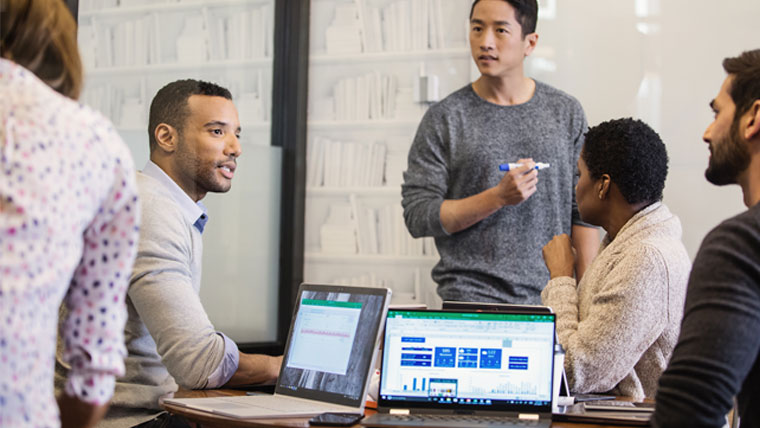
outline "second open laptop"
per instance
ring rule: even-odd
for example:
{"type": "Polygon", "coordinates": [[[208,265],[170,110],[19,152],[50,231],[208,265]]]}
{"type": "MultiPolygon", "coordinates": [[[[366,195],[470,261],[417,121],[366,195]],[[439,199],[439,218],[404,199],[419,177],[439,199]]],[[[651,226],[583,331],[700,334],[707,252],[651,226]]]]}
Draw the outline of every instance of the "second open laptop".
{"type": "Polygon", "coordinates": [[[390,310],[386,321],[378,405],[379,412],[361,423],[370,427],[431,427],[526,426],[550,427],[551,422],[555,324],[555,315],[551,313],[448,311],[432,311],[390,310]]]}
{"type": "Polygon", "coordinates": [[[384,288],[371,288],[306,284],[302,284],[299,290],[281,369],[273,395],[262,395],[210,398],[168,399],[164,402],[234,418],[268,418],[310,416],[326,412],[363,413],[370,372],[373,367],[381,331],[392,292],[384,288]]]}
{"type": "Polygon", "coordinates": [[[442,301],[442,310],[470,310],[480,312],[496,312],[519,313],[553,313],[553,310],[547,306],[538,305],[518,304],[483,302],[455,301],[450,300],[442,301]]]}

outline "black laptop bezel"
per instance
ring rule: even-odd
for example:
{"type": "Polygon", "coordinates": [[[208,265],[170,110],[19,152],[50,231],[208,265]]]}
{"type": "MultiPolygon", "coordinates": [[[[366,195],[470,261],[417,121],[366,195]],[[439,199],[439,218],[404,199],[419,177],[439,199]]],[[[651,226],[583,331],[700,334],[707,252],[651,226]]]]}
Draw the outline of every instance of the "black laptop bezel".
{"type": "Polygon", "coordinates": [[[538,314],[549,313],[553,313],[553,311],[549,306],[535,305],[512,304],[506,303],[480,302],[459,301],[447,300],[442,302],[442,309],[446,311],[467,311],[469,310],[479,312],[519,313],[538,314]]]}
{"type": "Polygon", "coordinates": [[[298,290],[284,351],[283,360],[280,369],[280,375],[275,387],[275,394],[312,400],[321,401],[358,408],[363,407],[366,399],[366,395],[371,376],[370,371],[377,357],[377,349],[382,338],[379,331],[385,322],[391,297],[391,291],[386,288],[331,285],[323,284],[302,283],[298,290]],[[383,306],[380,318],[372,333],[375,338],[372,345],[373,349],[372,355],[367,363],[366,369],[367,373],[362,392],[357,398],[353,399],[342,394],[321,391],[305,388],[294,388],[282,386],[280,379],[286,369],[296,316],[300,308],[302,298],[304,291],[317,292],[344,293],[372,295],[383,297],[383,306]]]}
{"type": "MultiPolygon", "coordinates": [[[[393,409],[407,409],[412,413],[432,413],[441,412],[487,414],[511,412],[517,413],[552,414],[552,394],[546,404],[538,405],[525,403],[521,404],[515,403],[494,403],[490,405],[447,402],[423,401],[411,401],[396,399],[388,399],[382,393],[383,377],[387,374],[382,370],[383,366],[381,360],[381,369],[378,393],[378,411],[387,412],[393,409]]],[[[556,315],[550,311],[516,311],[512,312],[503,310],[496,311],[470,310],[453,310],[449,309],[431,310],[416,310],[400,309],[396,310],[390,309],[386,317],[385,326],[382,342],[384,348],[388,345],[386,341],[388,321],[398,312],[411,313],[439,313],[443,314],[462,313],[482,314],[485,312],[502,315],[512,315],[527,316],[532,315],[551,316],[553,320],[553,325],[556,332],[556,315]]],[[[556,340],[556,334],[552,334],[552,351],[556,340]]],[[[550,391],[553,391],[554,376],[550,376],[551,380],[550,391]]],[[[551,358],[552,372],[554,368],[554,358],[551,358]]]]}

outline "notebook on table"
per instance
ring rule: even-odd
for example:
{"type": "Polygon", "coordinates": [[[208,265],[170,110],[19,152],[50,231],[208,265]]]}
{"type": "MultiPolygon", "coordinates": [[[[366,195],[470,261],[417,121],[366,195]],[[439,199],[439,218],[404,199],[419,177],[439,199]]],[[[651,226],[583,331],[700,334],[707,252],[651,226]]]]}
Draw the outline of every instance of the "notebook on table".
{"type": "Polygon", "coordinates": [[[383,288],[371,288],[309,284],[302,284],[299,290],[285,350],[282,367],[275,387],[275,395],[264,395],[205,398],[168,399],[163,402],[235,418],[268,418],[310,416],[326,412],[362,413],[372,368],[391,294],[390,290],[383,288]]]}
{"type": "Polygon", "coordinates": [[[580,403],[569,406],[560,406],[559,411],[555,412],[552,420],[581,423],[606,424],[620,426],[649,426],[650,419],[654,410],[654,403],[634,403],[623,401],[602,401],[600,402],[588,402],[580,403]]]}
{"type": "Polygon", "coordinates": [[[555,334],[555,315],[551,313],[448,311],[433,311],[389,310],[385,325],[378,408],[378,413],[361,423],[369,427],[425,427],[530,426],[549,427],[551,423],[553,369],[555,334]]]}

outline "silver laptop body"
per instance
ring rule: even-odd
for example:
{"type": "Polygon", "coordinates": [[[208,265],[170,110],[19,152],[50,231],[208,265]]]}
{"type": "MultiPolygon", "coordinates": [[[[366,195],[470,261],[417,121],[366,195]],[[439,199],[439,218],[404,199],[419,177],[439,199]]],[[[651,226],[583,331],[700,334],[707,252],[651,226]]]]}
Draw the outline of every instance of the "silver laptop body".
{"type": "Polygon", "coordinates": [[[326,412],[340,412],[363,413],[367,389],[377,350],[391,294],[390,289],[308,284],[302,284],[299,290],[281,368],[274,395],[264,395],[206,398],[168,399],[164,402],[234,418],[270,418],[310,416],[326,412]]]}

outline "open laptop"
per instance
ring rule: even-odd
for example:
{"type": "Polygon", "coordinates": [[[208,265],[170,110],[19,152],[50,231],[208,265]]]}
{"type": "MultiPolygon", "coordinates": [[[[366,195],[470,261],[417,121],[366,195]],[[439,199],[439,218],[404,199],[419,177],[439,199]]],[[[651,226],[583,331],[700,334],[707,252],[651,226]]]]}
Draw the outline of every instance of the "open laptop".
{"type": "MultiPolygon", "coordinates": [[[[653,408],[648,406],[640,407],[639,403],[615,402],[606,400],[614,400],[615,396],[607,394],[571,394],[563,364],[565,355],[558,341],[555,345],[555,362],[553,408],[552,420],[571,422],[601,424],[611,424],[629,426],[648,426],[653,408]],[[597,403],[593,410],[587,407],[601,400],[604,402],[597,403]]],[[[549,306],[495,303],[453,301],[444,301],[441,307],[445,310],[474,310],[480,312],[500,312],[553,313],[549,306]]]]}
{"type": "Polygon", "coordinates": [[[281,369],[273,395],[262,395],[208,398],[168,399],[164,402],[235,418],[266,418],[311,416],[326,412],[363,413],[369,379],[379,342],[381,327],[387,313],[391,293],[389,289],[307,284],[302,284],[299,290],[281,369]]]}
{"type": "Polygon", "coordinates": [[[470,310],[480,312],[496,312],[519,313],[553,313],[551,307],[539,305],[517,304],[485,302],[454,301],[450,300],[442,301],[442,310],[470,310]]]}
{"type": "Polygon", "coordinates": [[[389,310],[385,325],[384,344],[377,414],[362,422],[365,427],[430,427],[525,426],[526,421],[532,426],[549,427],[551,423],[553,369],[555,334],[555,315],[551,313],[444,311],[389,310]]]}
{"type": "MultiPolygon", "coordinates": [[[[580,394],[572,395],[569,389],[567,378],[564,368],[564,351],[555,336],[555,355],[554,368],[555,372],[554,385],[554,395],[553,412],[558,412],[561,406],[569,406],[578,402],[605,400],[613,400],[615,397],[608,394],[580,394]]],[[[482,302],[454,301],[443,301],[442,306],[443,310],[474,310],[480,312],[513,312],[536,313],[553,313],[552,307],[537,305],[482,302]]]]}

